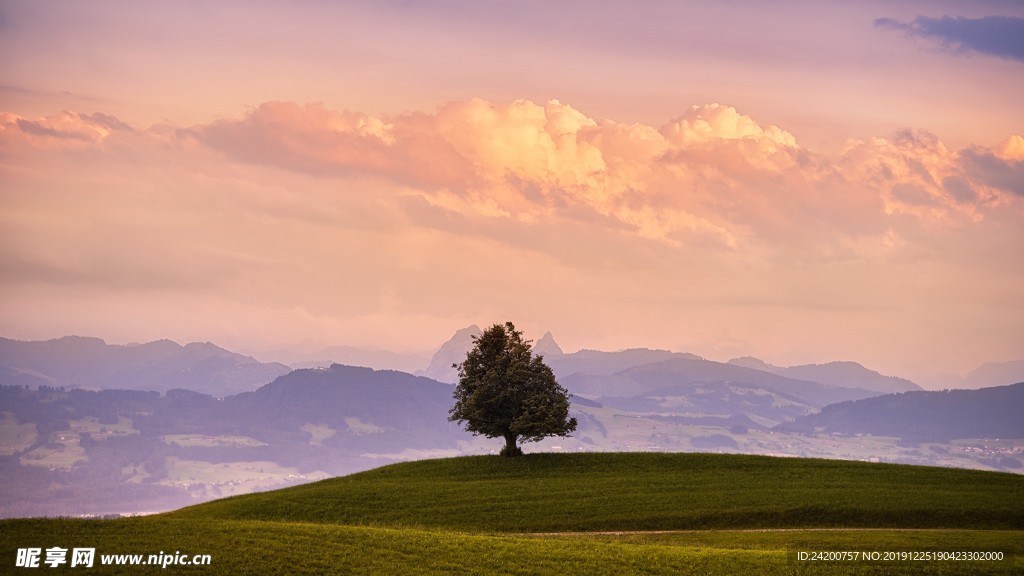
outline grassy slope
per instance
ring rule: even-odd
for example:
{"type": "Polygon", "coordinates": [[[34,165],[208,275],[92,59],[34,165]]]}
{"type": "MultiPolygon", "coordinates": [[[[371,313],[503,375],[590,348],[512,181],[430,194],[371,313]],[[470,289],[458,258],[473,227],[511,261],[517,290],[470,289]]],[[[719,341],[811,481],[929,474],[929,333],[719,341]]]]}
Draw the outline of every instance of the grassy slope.
{"type": "Polygon", "coordinates": [[[189,508],[170,514],[176,517],[274,520],[378,526],[395,526],[493,532],[614,531],[794,527],[1001,528],[1024,529],[1024,476],[975,471],[823,460],[787,459],[740,455],[618,453],[561,455],[541,454],[515,459],[472,457],[406,463],[275,492],[246,495],[189,508]]]}
{"type": "MultiPolygon", "coordinates": [[[[21,520],[0,522],[0,574],[12,572],[16,547],[97,547],[97,554],[172,551],[213,555],[212,567],[168,567],[168,572],[196,574],[451,574],[802,574],[1024,574],[1024,476],[969,471],[741,456],[630,454],[538,455],[512,460],[489,457],[415,462],[274,492],[232,498],[157,516],[113,521],[21,520]],[[1008,559],[1002,562],[800,563],[793,560],[796,550],[1003,551],[1008,559]],[[850,526],[927,527],[923,530],[794,531],[778,532],[704,531],[663,534],[529,536],[507,532],[634,530],[724,527],[850,526]],[[969,527],[1013,530],[973,530],[969,527]]],[[[157,567],[117,570],[107,567],[89,573],[160,573],[157,567]]]]}

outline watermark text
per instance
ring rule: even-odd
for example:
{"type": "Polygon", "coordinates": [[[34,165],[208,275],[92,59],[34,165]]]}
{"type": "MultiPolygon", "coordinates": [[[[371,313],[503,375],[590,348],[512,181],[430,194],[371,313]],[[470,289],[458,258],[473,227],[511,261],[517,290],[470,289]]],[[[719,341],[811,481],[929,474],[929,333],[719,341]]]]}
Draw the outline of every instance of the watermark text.
{"type": "Polygon", "coordinates": [[[56,568],[60,566],[68,566],[72,568],[91,568],[97,565],[130,566],[158,566],[163,569],[173,566],[207,566],[213,562],[210,554],[184,554],[179,551],[168,553],[161,551],[157,554],[97,554],[95,548],[63,548],[59,547],[39,548],[19,548],[16,553],[15,566],[21,568],[56,568]]]}

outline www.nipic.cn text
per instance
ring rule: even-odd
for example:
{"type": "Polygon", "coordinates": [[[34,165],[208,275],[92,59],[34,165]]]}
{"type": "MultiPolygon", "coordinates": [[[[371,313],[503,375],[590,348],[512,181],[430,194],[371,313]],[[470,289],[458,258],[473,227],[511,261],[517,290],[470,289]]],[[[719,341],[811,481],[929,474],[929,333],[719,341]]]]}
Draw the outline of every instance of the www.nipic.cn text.
{"type": "MultiPolygon", "coordinates": [[[[97,556],[95,548],[70,548],[52,547],[50,548],[19,548],[17,552],[15,566],[22,568],[30,568],[68,566],[72,568],[93,568],[97,563],[97,556]]],[[[207,554],[188,555],[177,551],[172,554],[161,551],[159,554],[103,554],[98,557],[98,565],[119,565],[158,566],[165,568],[172,566],[204,566],[212,564],[212,557],[207,554]]]]}

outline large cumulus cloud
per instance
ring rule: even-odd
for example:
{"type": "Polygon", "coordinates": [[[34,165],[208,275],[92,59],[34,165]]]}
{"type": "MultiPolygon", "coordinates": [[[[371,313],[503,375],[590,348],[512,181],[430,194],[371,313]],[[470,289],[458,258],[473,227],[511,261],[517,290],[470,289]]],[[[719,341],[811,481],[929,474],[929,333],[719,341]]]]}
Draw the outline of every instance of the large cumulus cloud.
{"type": "Polygon", "coordinates": [[[841,244],[867,236],[892,238],[896,216],[956,225],[983,219],[986,208],[1019,197],[1016,166],[994,149],[951,150],[931,133],[906,131],[891,137],[849,142],[839,153],[826,154],[802,148],[789,131],[763,124],[727,105],[694,106],[659,127],[594,119],[565,103],[518,101],[500,105],[478,99],[444,104],[432,113],[414,113],[383,117],[331,110],[322,105],[266,103],[243,118],[189,128],[190,135],[234,161],[276,166],[301,173],[371,178],[393,183],[406,206],[432,206],[434,225],[466,226],[467,221],[505,218],[525,226],[573,221],[594,224],[677,247],[696,244],[736,249],[766,244],[799,246],[841,244]]]}
{"type": "Polygon", "coordinates": [[[648,238],[674,242],[695,231],[708,232],[726,244],[773,234],[771,223],[787,216],[821,220],[848,234],[873,233],[895,214],[955,223],[981,219],[986,206],[1007,202],[1020,195],[1021,136],[1013,136],[997,146],[951,150],[930,132],[906,131],[891,137],[849,142],[839,153],[827,154],[805,149],[783,128],[762,124],[731,107],[719,104],[694,106],[659,127],[594,119],[558,100],[540,104],[523,100],[500,105],[477,99],[444,104],[432,113],[413,113],[384,117],[330,109],[321,104],[265,103],[243,117],[190,127],[155,127],[147,131],[135,130],[110,116],[68,112],[41,119],[24,119],[8,113],[0,118],[0,144],[13,155],[24,149],[112,148],[125,144],[207,148],[240,165],[269,166],[316,177],[367,178],[391,184],[394,195],[415,195],[436,208],[467,216],[503,217],[525,223],[572,219],[609,221],[648,238]]]}

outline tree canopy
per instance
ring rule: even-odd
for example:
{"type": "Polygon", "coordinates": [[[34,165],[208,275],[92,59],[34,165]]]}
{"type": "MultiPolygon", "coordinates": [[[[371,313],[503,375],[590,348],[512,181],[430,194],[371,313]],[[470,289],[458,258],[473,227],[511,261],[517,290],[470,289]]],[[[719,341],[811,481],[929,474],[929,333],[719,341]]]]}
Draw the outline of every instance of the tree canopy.
{"type": "Polygon", "coordinates": [[[523,454],[517,443],[520,439],[525,442],[538,441],[549,436],[566,436],[576,429],[577,420],[568,416],[570,396],[565,388],[559,385],[551,369],[543,361],[542,356],[533,356],[530,340],[525,340],[511,322],[496,324],[474,339],[474,345],[462,363],[457,365],[459,380],[454,392],[455,404],[451,409],[449,420],[464,423],[467,431],[491,438],[502,437],[507,442],[501,453],[508,457],[523,454]]]}

